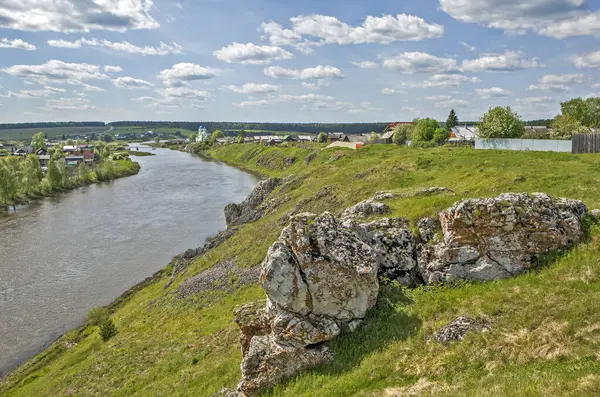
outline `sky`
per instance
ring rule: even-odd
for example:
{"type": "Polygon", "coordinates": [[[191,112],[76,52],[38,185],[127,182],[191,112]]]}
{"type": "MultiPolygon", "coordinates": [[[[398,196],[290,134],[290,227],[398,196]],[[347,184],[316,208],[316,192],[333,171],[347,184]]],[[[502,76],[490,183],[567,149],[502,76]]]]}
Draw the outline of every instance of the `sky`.
{"type": "Polygon", "coordinates": [[[0,123],[43,121],[96,121],[141,120],[302,122],[348,122],[405,121],[424,116],[444,120],[453,107],[461,120],[476,120],[491,106],[510,106],[526,119],[553,118],[560,110],[560,102],[575,97],[600,96],[600,0],[199,0],[0,0],[0,123]]]}

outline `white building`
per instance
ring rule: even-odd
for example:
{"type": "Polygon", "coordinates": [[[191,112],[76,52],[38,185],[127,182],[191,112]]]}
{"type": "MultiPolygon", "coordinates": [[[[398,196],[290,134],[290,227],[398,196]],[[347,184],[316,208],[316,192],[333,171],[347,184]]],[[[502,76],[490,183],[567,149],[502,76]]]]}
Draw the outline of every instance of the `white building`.
{"type": "Polygon", "coordinates": [[[198,129],[198,134],[196,140],[196,142],[200,142],[207,141],[210,139],[210,136],[207,129],[203,126],[200,126],[198,129]]]}

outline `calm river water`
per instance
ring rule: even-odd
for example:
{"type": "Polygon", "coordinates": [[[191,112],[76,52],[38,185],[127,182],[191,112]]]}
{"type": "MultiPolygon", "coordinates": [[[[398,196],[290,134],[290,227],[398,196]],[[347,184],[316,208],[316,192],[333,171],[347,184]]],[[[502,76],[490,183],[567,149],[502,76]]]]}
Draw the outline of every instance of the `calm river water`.
{"type": "Polygon", "coordinates": [[[24,360],[38,352],[63,333],[83,322],[89,308],[109,303],[130,287],[167,265],[174,255],[203,244],[206,237],[214,234],[225,227],[223,208],[228,202],[240,202],[250,193],[257,181],[253,176],[220,163],[205,161],[186,153],[157,148],[155,156],[134,158],[143,166],[139,174],[112,182],[89,186],[37,202],[12,214],[0,213],[0,377],[24,360]]]}

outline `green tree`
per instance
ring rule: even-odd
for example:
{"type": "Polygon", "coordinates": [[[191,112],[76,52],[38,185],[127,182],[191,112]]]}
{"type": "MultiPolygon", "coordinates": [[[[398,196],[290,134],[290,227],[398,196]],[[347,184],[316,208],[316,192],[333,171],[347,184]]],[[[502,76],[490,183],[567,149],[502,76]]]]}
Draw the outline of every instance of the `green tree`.
{"type": "Polygon", "coordinates": [[[246,136],[246,132],[243,130],[242,130],[238,133],[237,138],[237,142],[240,144],[244,143],[244,140],[246,136]]]}
{"type": "Polygon", "coordinates": [[[106,319],[100,326],[99,332],[101,337],[103,341],[107,341],[118,333],[117,328],[112,319],[106,319]]]}
{"type": "Polygon", "coordinates": [[[458,125],[459,120],[454,110],[455,109],[451,109],[448,118],[446,122],[446,129],[450,130],[458,125]]]}
{"type": "Polygon", "coordinates": [[[440,124],[436,120],[429,118],[423,119],[418,119],[414,128],[412,132],[412,141],[419,143],[433,142],[434,138],[435,131],[440,128],[440,124]]]}
{"type": "Polygon", "coordinates": [[[590,129],[582,124],[581,121],[576,120],[566,115],[559,115],[554,118],[551,126],[550,137],[553,139],[571,139],[573,134],[587,133],[591,133],[590,129]]]}
{"type": "MultiPolygon", "coordinates": [[[[576,98],[561,103],[561,115],[566,117],[573,122],[578,122],[583,126],[592,128],[596,128],[600,127],[600,98],[591,97],[586,99],[576,98]]],[[[558,122],[563,122],[564,120],[558,122]]]]}
{"type": "Polygon", "coordinates": [[[34,134],[32,138],[31,145],[36,151],[41,148],[45,148],[46,147],[45,136],[43,132],[39,132],[39,133],[34,134]]]}
{"type": "Polygon", "coordinates": [[[20,181],[20,158],[13,156],[11,156],[0,160],[0,203],[9,204],[18,196],[20,181]]]}
{"type": "Polygon", "coordinates": [[[509,107],[500,107],[490,108],[488,112],[481,118],[477,126],[479,131],[479,137],[484,138],[518,138],[522,136],[525,129],[525,125],[518,114],[509,107]]]}
{"type": "Polygon", "coordinates": [[[154,139],[155,144],[157,144],[157,146],[160,142],[160,137],[158,136],[157,135],[154,139]]]}
{"type": "Polygon", "coordinates": [[[106,133],[102,135],[101,140],[108,143],[108,142],[112,142],[114,139],[115,138],[111,135],[107,133],[106,133]]]}
{"type": "Polygon", "coordinates": [[[77,174],[77,176],[79,183],[86,183],[90,182],[91,178],[91,172],[89,168],[83,162],[78,165],[77,174]]]}
{"type": "Polygon", "coordinates": [[[51,160],[48,165],[48,169],[45,178],[46,184],[53,190],[57,190],[62,188],[63,177],[61,173],[61,170],[58,165],[56,160],[51,160]]]}
{"type": "Polygon", "coordinates": [[[211,136],[211,142],[213,143],[215,142],[217,138],[223,138],[224,136],[223,132],[220,130],[218,129],[214,131],[213,132],[211,136]]]}
{"type": "Polygon", "coordinates": [[[69,146],[73,146],[74,144],[74,143],[73,139],[69,138],[68,140],[67,138],[66,145],[69,146]]]}
{"type": "Polygon", "coordinates": [[[25,160],[22,165],[22,186],[23,190],[27,193],[33,193],[38,190],[43,175],[38,157],[34,155],[29,155],[25,160]]]}
{"type": "Polygon", "coordinates": [[[394,133],[392,138],[393,144],[401,145],[411,138],[411,135],[414,128],[413,124],[398,124],[393,129],[394,133]]]}
{"type": "Polygon", "coordinates": [[[326,133],[322,132],[318,134],[317,138],[317,142],[319,143],[323,143],[327,142],[328,137],[326,133]]]}
{"type": "Polygon", "coordinates": [[[109,319],[109,310],[105,307],[94,307],[88,312],[87,316],[88,324],[92,326],[97,326],[102,324],[109,319]]]}
{"type": "Polygon", "coordinates": [[[434,133],[433,140],[435,142],[439,145],[441,145],[448,141],[450,134],[449,130],[445,128],[437,128],[434,133]]]}

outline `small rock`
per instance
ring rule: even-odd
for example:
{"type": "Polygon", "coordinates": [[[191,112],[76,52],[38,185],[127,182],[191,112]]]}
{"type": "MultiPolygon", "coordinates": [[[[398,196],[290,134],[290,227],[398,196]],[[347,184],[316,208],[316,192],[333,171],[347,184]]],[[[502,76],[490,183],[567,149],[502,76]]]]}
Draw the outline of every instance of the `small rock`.
{"type": "Polygon", "coordinates": [[[183,256],[185,259],[189,259],[194,258],[197,254],[197,250],[195,249],[189,249],[184,252],[183,256]]]}
{"type": "Polygon", "coordinates": [[[474,319],[467,316],[460,316],[436,332],[434,336],[435,341],[442,344],[447,344],[456,341],[462,341],[469,332],[487,332],[491,330],[491,324],[486,320],[482,318],[474,319]]]}
{"type": "Polygon", "coordinates": [[[448,188],[444,187],[432,187],[430,188],[423,189],[414,194],[416,195],[414,196],[429,196],[442,194],[445,193],[452,194],[456,193],[452,190],[448,188]]]}
{"type": "Polygon", "coordinates": [[[441,226],[439,220],[437,219],[427,217],[422,219],[418,221],[417,225],[421,239],[421,243],[427,243],[435,238],[436,234],[441,231],[441,226]]]}
{"type": "Polygon", "coordinates": [[[517,176],[514,180],[514,182],[522,182],[526,181],[526,178],[523,176],[517,176]]]}
{"type": "Polygon", "coordinates": [[[598,221],[600,221],[600,209],[595,209],[590,211],[590,215],[598,221]]]}
{"type": "Polygon", "coordinates": [[[378,201],[389,199],[392,199],[398,196],[395,193],[391,192],[379,191],[381,192],[376,192],[376,194],[373,198],[373,200],[378,201]]]}
{"type": "Polygon", "coordinates": [[[365,218],[369,217],[373,215],[379,215],[387,213],[390,209],[388,205],[373,199],[369,199],[360,202],[353,206],[346,209],[342,214],[342,218],[346,219],[351,218],[365,218]]]}

